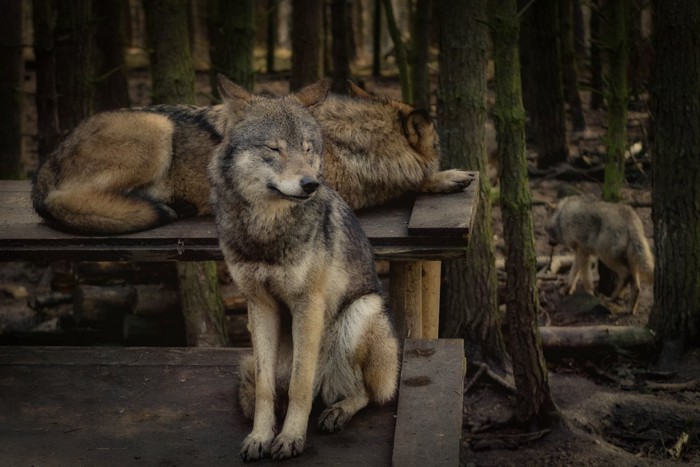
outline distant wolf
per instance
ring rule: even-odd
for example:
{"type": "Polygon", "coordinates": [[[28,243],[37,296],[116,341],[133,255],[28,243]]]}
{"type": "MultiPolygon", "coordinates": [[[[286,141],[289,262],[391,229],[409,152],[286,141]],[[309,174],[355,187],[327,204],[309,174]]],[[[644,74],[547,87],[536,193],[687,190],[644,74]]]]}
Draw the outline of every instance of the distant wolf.
{"type": "Polygon", "coordinates": [[[253,419],[253,430],[242,443],[241,456],[245,461],[270,456],[280,460],[303,452],[312,401],[318,393],[328,406],[318,419],[318,428],[331,433],[342,429],[356,412],[371,402],[384,403],[395,394],[398,372],[398,342],[384,303],[369,243],[350,207],[320,179],[323,142],[320,126],[308,110],[326,97],[327,87],[319,84],[305,88],[296,94],[277,99],[254,96],[224,78],[219,84],[224,103],[225,132],[209,168],[212,187],[212,201],[223,254],[233,278],[247,298],[253,355],[241,362],[239,398],[244,415],[253,419]],[[275,402],[288,393],[288,404],[281,431],[276,429],[275,402]]]}
{"type": "MultiPolygon", "coordinates": [[[[89,234],[120,234],[148,229],[185,217],[210,214],[207,166],[221,144],[227,127],[245,118],[243,113],[226,112],[224,105],[201,107],[181,105],[157,105],[99,113],[83,121],[40,166],[35,177],[32,198],[35,211],[58,228],[89,234]]],[[[466,172],[458,170],[439,171],[439,145],[437,132],[427,113],[394,100],[371,96],[355,85],[351,85],[352,96],[332,96],[308,109],[320,124],[324,136],[323,159],[323,178],[355,209],[381,204],[410,191],[427,192],[450,192],[462,190],[471,180],[466,172]]],[[[321,86],[330,86],[330,81],[324,81],[321,86]]]]}
{"type": "Polygon", "coordinates": [[[600,201],[588,196],[569,196],[559,201],[552,215],[548,220],[545,227],[551,245],[562,244],[572,249],[575,254],[575,261],[569,277],[569,294],[574,293],[578,279],[582,278],[584,290],[593,295],[593,287],[590,268],[591,256],[599,258],[605,265],[616,273],[618,281],[611,298],[616,299],[627,283],[631,281],[632,291],[630,311],[633,315],[637,311],[641,281],[653,285],[654,259],[644,233],[642,223],[636,212],[629,205],[600,201]]]}

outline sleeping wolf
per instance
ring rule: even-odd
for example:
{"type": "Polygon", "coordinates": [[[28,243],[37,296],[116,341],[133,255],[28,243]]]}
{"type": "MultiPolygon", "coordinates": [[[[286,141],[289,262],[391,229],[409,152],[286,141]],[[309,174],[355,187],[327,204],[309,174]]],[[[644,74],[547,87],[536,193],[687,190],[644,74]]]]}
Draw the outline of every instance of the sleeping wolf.
{"type": "MultiPolygon", "coordinates": [[[[227,113],[223,105],[200,107],[180,105],[160,105],[100,113],[83,121],[41,165],[35,177],[32,195],[34,208],[43,217],[58,227],[83,233],[118,234],[149,229],[181,218],[211,213],[206,167],[221,144],[227,125],[235,124],[246,116],[242,113],[227,113]]],[[[371,96],[353,85],[351,89],[355,97],[332,96],[309,109],[320,124],[324,136],[323,159],[324,179],[355,209],[379,204],[410,191],[451,192],[463,189],[471,180],[464,171],[452,170],[439,172],[439,147],[437,133],[427,113],[397,101],[371,96]]],[[[318,85],[326,87],[331,83],[325,81],[318,85]]]]}
{"type": "Polygon", "coordinates": [[[626,284],[631,280],[632,292],[630,309],[632,314],[636,313],[641,283],[653,284],[654,261],[648,242],[645,237],[641,220],[634,210],[628,205],[600,201],[586,196],[569,196],[559,201],[555,211],[546,224],[545,229],[549,237],[551,245],[562,244],[572,249],[575,253],[575,261],[569,277],[569,294],[574,293],[578,277],[582,278],[584,290],[593,295],[593,287],[590,268],[591,255],[597,257],[608,267],[616,273],[618,281],[611,298],[616,299],[626,284]]]}
{"type": "Polygon", "coordinates": [[[356,412],[371,402],[383,403],[394,397],[398,372],[398,343],[382,298],[370,246],[350,207],[320,179],[322,137],[319,125],[307,109],[325,99],[328,88],[320,84],[306,88],[295,95],[274,99],[253,96],[224,78],[219,82],[228,124],[209,168],[212,190],[212,200],[222,251],[232,276],[248,300],[249,325],[254,354],[241,363],[239,399],[245,416],[253,419],[253,430],[242,443],[241,456],[245,461],[270,456],[280,460],[303,452],[312,400],[318,393],[328,406],[317,421],[320,429],[331,433],[342,429],[356,412]],[[288,406],[280,432],[276,427],[275,406],[282,394],[288,394],[288,406]]]}

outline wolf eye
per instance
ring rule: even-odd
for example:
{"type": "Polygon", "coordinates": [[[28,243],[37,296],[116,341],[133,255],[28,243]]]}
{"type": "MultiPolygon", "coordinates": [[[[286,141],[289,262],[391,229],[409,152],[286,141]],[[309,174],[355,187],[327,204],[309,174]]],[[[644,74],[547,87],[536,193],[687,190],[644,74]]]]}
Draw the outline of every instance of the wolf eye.
{"type": "Polygon", "coordinates": [[[280,148],[275,146],[266,145],[265,147],[271,151],[276,152],[280,152],[280,148]]]}

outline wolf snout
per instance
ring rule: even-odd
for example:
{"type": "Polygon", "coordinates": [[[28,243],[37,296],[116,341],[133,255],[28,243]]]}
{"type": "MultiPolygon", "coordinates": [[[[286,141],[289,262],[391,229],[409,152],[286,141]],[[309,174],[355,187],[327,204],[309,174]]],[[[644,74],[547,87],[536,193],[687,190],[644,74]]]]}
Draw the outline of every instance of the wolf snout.
{"type": "Polygon", "coordinates": [[[309,176],[305,176],[300,180],[300,184],[302,189],[305,193],[310,195],[316,191],[319,186],[319,182],[314,178],[309,176]]]}

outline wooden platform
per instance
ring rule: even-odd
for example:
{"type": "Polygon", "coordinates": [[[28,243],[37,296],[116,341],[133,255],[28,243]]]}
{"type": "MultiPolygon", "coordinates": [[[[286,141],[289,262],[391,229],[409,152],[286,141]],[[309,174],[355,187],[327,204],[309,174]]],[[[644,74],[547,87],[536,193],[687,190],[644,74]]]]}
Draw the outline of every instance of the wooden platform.
{"type": "MultiPolygon", "coordinates": [[[[139,466],[220,466],[240,465],[239,444],[253,426],[242,418],[236,398],[238,358],[246,351],[241,349],[0,347],[0,466],[139,466]]],[[[314,429],[315,413],[311,417],[306,449],[301,457],[285,461],[283,465],[356,466],[392,466],[401,466],[458,466],[462,419],[463,345],[462,340],[406,340],[399,396],[397,402],[381,407],[371,406],[361,411],[342,432],[329,435],[320,434],[314,429]]],[[[254,465],[270,465],[271,460],[262,460],[254,465]]]]}
{"type": "MultiPolygon", "coordinates": [[[[479,178],[477,172],[471,172],[472,182],[464,191],[452,194],[434,195],[422,195],[415,198],[407,198],[391,204],[358,212],[358,218],[371,243],[376,258],[390,260],[390,306],[395,313],[399,336],[415,338],[436,338],[439,324],[440,261],[465,258],[477,207],[479,178]]],[[[46,261],[57,260],[80,261],[189,261],[222,260],[214,220],[204,217],[181,220],[159,228],[133,234],[113,236],[87,236],[58,231],[46,224],[33,210],[30,198],[30,183],[26,181],[0,181],[0,261],[46,261]]]]}

